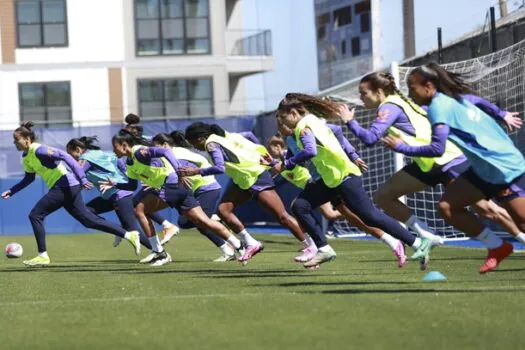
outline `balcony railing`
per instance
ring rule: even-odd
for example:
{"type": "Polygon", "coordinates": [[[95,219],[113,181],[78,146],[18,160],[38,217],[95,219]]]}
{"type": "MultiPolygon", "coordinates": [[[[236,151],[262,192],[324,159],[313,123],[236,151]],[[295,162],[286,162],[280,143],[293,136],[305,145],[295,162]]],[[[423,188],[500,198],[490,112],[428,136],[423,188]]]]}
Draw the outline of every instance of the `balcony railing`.
{"type": "Polygon", "coordinates": [[[236,39],[233,44],[230,54],[232,56],[272,56],[272,45],[271,30],[266,30],[262,31],[246,36],[246,31],[241,30],[231,33],[241,37],[236,39]]]}

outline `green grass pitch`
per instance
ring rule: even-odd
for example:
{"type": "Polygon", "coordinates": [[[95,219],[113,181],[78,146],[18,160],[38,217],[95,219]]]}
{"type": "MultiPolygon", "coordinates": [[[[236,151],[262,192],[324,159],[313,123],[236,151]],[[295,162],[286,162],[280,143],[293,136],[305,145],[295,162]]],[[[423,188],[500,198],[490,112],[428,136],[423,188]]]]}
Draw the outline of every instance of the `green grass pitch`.
{"type": "MultiPolygon", "coordinates": [[[[524,321],[525,261],[523,255],[515,254],[501,265],[500,270],[481,277],[477,271],[486,251],[445,247],[434,250],[430,270],[440,271],[449,278],[446,282],[423,283],[418,264],[409,262],[403,269],[398,269],[391,253],[385,246],[376,242],[340,240],[329,241],[338,253],[337,260],[311,272],[292,260],[300,246],[289,236],[257,235],[265,244],[265,250],[244,267],[236,262],[214,263],[210,261],[219,255],[217,249],[195,231],[185,231],[166,247],[175,260],[171,265],[155,268],[140,265],[126,241],[118,249],[111,246],[113,237],[108,235],[49,235],[48,244],[52,265],[46,268],[31,269],[22,266],[22,259],[0,258],[0,349],[303,349],[522,349],[525,345],[524,321]]],[[[36,246],[33,237],[1,237],[1,246],[13,241],[21,243],[25,248],[24,258],[34,257],[36,246]]]]}

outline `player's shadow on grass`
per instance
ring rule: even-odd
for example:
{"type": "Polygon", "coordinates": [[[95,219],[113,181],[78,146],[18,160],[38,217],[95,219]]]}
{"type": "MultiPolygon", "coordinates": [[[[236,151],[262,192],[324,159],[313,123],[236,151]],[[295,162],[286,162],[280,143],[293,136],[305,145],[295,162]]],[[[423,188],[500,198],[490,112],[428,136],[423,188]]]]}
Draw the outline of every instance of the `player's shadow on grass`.
{"type": "Polygon", "coordinates": [[[331,285],[335,286],[354,285],[406,285],[414,284],[419,282],[401,281],[350,281],[328,282],[320,282],[306,281],[304,282],[290,282],[284,283],[259,285],[259,286],[282,287],[295,287],[318,286],[331,286],[331,285]]]}
{"type": "MultiPolygon", "coordinates": [[[[274,244],[279,246],[288,245],[298,245],[298,243],[293,241],[282,241],[270,240],[262,238],[260,241],[265,244],[271,245],[274,244]]],[[[266,251],[265,252],[266,254],[266,251]]]]}
{"type": "Polygon", "coordinates": [[[207,278],[240,278],[255,277],[259,278],[272,277],[278,277],[280,278],[288,276],[292,273],[297,274],[297,270],[244,270],[239,265],[239,269],[232,269],[226,270],[218,268],[214,269],[204,268],[206,269],[184,269],[178,270],[142,269],[135,273],[142,274],[196,274],[200,277],[207,278]]]}
{"type": "Polygon", "coordinates": [[[332,294],[330,295],[339,294],[343,295],[356,294],[419,294],[442,293],[490,293],[513,292],[525,291],[525,287],[521,288],[481,288],[477,289],[459,288],[450,289],[444,288],[431,288],[401,289],[348,289],[334,290],[312,291],[306,291],[300,292],[306,294],[332,294]]]}

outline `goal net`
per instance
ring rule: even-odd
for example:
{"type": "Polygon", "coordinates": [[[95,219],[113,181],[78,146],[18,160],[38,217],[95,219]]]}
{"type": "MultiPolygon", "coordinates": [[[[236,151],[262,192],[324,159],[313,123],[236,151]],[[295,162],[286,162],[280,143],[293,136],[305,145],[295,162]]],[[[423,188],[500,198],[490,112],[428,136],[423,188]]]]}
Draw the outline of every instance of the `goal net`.
{"type": "MultiPolygon", "coordinates": [[[[508,111],[517,112],[523,117],[525,110],[524,62],[525,58],[525,40],[512,46],[488,55],[464,61],[444,64],[444,69],[463,74],[479,95],[508,111]]],[[[379,144],[369,148],[359,141],[345,128],[346,135],[351,141],[364,160],[368,163],[370,170],[364,174],[364,185],[371,195],[387,180],[398,170],[410,162],[409,158],[395,153],[379,144]]],[[[408,196],[402,199],[417,216],[427,222],[429,226],[446,239],[464,239],[465,235],[447,224],[438,215],[436,206],[443,192],[443,188],[439,186],[408,196]]],[[[369,126],[375,117],[375,110],[367,110],[362,107],[358,92],[359,78],[320,93],[356,106],[356,119],[365,127],[369,126]]],[[[401,90],[407,94],[406,78],[414,67],[402,66],[393,63],[388,69],[395,77],[401,90]]],[[[335,222],[334,226],[339,235],[346,236],[362,235],[363,233],[345,221],[335,222]]],[[[519,149],[525,154],[525,129],[511,132],[512,138],[519,149]]],[[[499,227],[493,226],[497,231],[506,234],[499,227]]]]}

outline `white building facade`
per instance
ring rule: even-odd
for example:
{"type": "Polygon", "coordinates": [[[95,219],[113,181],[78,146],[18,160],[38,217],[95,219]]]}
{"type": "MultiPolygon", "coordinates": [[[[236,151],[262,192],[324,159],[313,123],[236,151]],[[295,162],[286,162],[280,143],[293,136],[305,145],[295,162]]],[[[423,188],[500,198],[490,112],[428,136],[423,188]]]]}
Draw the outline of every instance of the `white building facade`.
{"type": "Polygon", "coordinates": [[[21,121],[32,120],[44,126],[61,125],[98,125],[121,121],[126,113],[136,113],[147,119],[156,119],[238,115],[246,113],[243,77],[268,71],[273,67],[270,31],[253,32],[243,29],[241,0],[0,0],[0,129],[8,129],[18,126],[21,121]]]}

